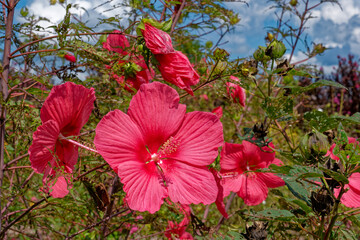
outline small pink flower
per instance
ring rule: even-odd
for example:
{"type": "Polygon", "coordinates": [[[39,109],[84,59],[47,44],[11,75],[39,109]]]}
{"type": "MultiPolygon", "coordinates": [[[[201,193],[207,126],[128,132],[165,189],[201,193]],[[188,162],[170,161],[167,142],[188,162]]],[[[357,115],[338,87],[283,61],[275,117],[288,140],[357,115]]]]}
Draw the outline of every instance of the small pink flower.
{"type": "Polygon", "coordinates": [[[206,94],[202,94],[201,93],[200,98],[206,100],[207,101],[208,100],[208,96],[206,94]]]}
{"type": "MultiPolygon", "coordinates": [[[[132,61],[136,64],[141,67],[141,70],[134,75],[136,76],[119,76],[116,74],[112,74],[112,76],[119,84],[123,85],[126,90],[133,93],[133,88],[138,90],[141,84],[147,83],[151,80],[154,73],[153,69],[149,70],[142,56],[137,56],[131,55],[132,61]]],[[[128,55],[127,48],[129,48],[129,43],[126,37],[122,34],[108,34],[107,41],[103,43],[103,48],[111,51],[116,52],[123,56],[128,55]]],[[[119,31],[114,29],[113,33],[122,33],[119,31]]],[[[124,63],[128,61],[121,60],[120,63],[124,63]]]]}
{"type": "Polygon", "coordinates": [[[161,54],[155,55],[155,57],[159,63],[158,67],[165,81],[169,82],[188,92],[189,94],[193,96],[193,90],[189,87],[198,83],[200,78],[197,72],[193,68],[189,60],[183,53],[179,51],[174,51],[176,52],[165,54],[161,54]]]}
{"type": "MultiPolygon", "coordinates": [[[[333,153],[334,147],[335,149],[336,144],[334,144],[336,143],[332,144],[330,148],[327,152],[325,156],[324,154],[325,158],[326,156],[330,156],[331,159],[338,161],[341,159],[333,153]]],[[[355,138],[351,137],[348,137],[348,144],[354,144],[358,145],[360,143],[358,142],[357,142],[355,138]]]]}
{"type": "MultiPolygon", "coordinates": [[[[240,86],[237,84],[230,82],[226,82],[227,92],[228,95],[233,99],[234,103],[240,103],[244,108],[245,106],[246,96],[245,89],[244,89],[240,86]]],[[[235,81],[239,83],[239,79],[233,76],[230,76],[230,79],[235,81]]]]}
{"type": "Polygon", "coordinates": [[[212,114],[213,112],[220,120],[223,115],[223,110],[221,106],[215,108],[212,110],[212,114]]]}
{"type": "Polygon", "coordinates": [[[178,202],[182,204],[199,203],[209,204],[216,201],[218,190],[214,177],[206,166],[212,163],[216,157],[218,149],[223,143],[222,124],[214,114],[203,112],[194,112],[186,113],[186,106],[179,103],[179,95],[175,90],[167,85],[157,82],[141,85],[139,90],[132,99],[127,114],[117,110],[108,113],[100,122],[96,128],[95,144],[98,151],[120,177],[126,196],[126,201],[131,209],[153,213],[159,210],[164,198],[169,197],[174,202],[178,202]]]}
{"type": "Polygon", "coordinates": [[[106,42],[103,42],[103,48],[109,50],[107,51],[111,51],[119,53],[121,55],[126,55],[128,54],[126,50],[130,46],[128,41],[126,37],[119,31],[118,30],[114,30],[113,33],[119,33],[117,34],[109,34],[107,38],[106,42]]]}
{"type": "MultiPolygon", "coordinates": [[[[350,208],[359,208],[360,206],[360,173],[353,173],[349,178],[349,184],[344,185],[346,190],[347,188],[347,192],[344,193],[341,198],[341,203],[350,208]]],[[[340,190],[340,188],[336,188],[335,190],[334,188],[334,193],[335,197],[338,197],[340,190]]]]}
{"type": "Polygon", "coordinates": [[[64,56],[65,59],[71,62],[75,63],[77,60],[75,56],[69,53],[66,53],[64,56]]]}
{"type": "Polygon", "coordinates": [[[268,193],[268,188],[274,188],[282,186],[286,183],[281,178],[272,173],[258,172],[255,170],[266,168],[268,168],[270,164],[274,164],[279,165],[283,163],[280,160],[275,158],[275,152],[266,146],[261,148],[244,140],[242,144],[236,144],[226,143],[222,150],[220,163],[221,167],[221,171],[223,178],[224,196],[229,195],[230,191],[235,192],[243,199],[245,204],[250,206],[257,205],[264,201],[267,197],[268,193]]]}
{"type": "Polygon", "coordinates": [[[70,182],[70,176],[78,158],[78,147],[68,142],[61,139],[62,137],[75,136],[79,135],[81,128],[87,122],[93,108],[93,103],[95,100],[95,93],[93,88],[88,89],[81,85],[77,85],[68,81],[67,83],[53,87],[49,95],[45,101],[41,110],[40,117],[42,121],[42,125],[33,133],[33,142],[29,149],[29,157],[31,165],[35,172],[40,173],[44,173],[43,181],[51,190],[51,196],[61,198],[68,194],[68,190],[67,186],[70,182]]]}
{"type": "Polygon", "coordinates": [[[144,37],[147,48],[154,54],[165,54],[175,52],[174,47],[173,49],[171,38],[169,34],[149,24],[145,24],[145,30],[142,30],[143,37],[144,37]]]}
{"type": "Polygon", "coordinates": [[[193,238],[191,234],[185,231],[188,225],[188,221],[184,219],[181,223],[178,224],[177,222],[168,221],[168,225],[167,230],[165,233],[165,235],[168,239],[169,240],[175,239],[188,240],[192,240],[193,238]]]}

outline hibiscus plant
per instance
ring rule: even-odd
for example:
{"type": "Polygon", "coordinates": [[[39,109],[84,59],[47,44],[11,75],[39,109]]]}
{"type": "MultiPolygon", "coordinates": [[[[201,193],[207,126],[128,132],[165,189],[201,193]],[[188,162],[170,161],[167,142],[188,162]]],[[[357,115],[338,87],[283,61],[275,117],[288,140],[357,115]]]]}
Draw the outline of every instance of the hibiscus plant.
{"type": "MultiPolygon", "coordinates": [[[[294,53],[304,41],[303,34],[312,11],[322,4],[337,3],[333,0],[314,1],[272,0],[277,9],[278,25],[269,30],[263,46],[259,46],[252,55],[236,59],[221,47],[224,37],[232,31],[242,17],[221,1],[202,0],[154,1],[123,1],[116,6],[123,14],[101,19],[92,28],[76,14],[80,6],[58,1],[50,2],[66,9],[64,20],[45,29],[41,23],[49,20],[35,16],[25,7],[20,10],[22,21],[14,25],[14,16],[19,0],[0,1],[3,10],[1,22],[3,62],[0,66],[1,77],[0,120],[0,239],[308,239],[358,239],[360,235],[360,152],[359,135],[360,113],[335,112],[308,105],[307,93],[323,87],[341,93],[341,100],[352,90],[335,81],[317,79],[304,85],[304,78],[317,78],[306,61],[327,49],[321,44],[314,44],[308,51],[306,59],[293,63],[294,53]]],[[[246,7],[246,2],[238,1],[239,7],[246,7]]]]}

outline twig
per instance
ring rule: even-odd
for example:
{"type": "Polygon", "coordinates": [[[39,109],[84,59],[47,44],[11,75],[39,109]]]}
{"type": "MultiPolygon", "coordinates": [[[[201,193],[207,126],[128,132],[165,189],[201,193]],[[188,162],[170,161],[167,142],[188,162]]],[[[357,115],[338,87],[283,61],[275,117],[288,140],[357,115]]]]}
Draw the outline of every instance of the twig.
{"type": "Polygon", "coordinates": [[[23,213],[11,222],[6,226],[4,228],[0,233],[0,238],[2,238],[7,230],[13,225],[17,222],[27,214],[33,209],[39,205],[43,202],[48,198],[50,197],[48,196],[49,197],[44,197],[44,198],[35,203],[30,207],[23,213]]]}
{"type": "Polygon", "coordinates": [[[115,213],[112,215],[105,218],[100,221],[85,228],[81,230],[76,233],[72,234],[72,235],[65,238],[65,240],[70,239],[82,233],[99,225],[106,221],[107,221],[112,218],[115,217],[120,214],[125,212],[129,210],[130,209],[125,209],[120,211],[116,213],[115,213]]]}
{"type": "Polygon", "coordinates": [[[10,161],[4,165],[4,169],[11,165],[11,164],[15,163],[20,160],[30,155],[28,154],[30,153],[25,153],[27,154],[24,154],[10,161]]]}

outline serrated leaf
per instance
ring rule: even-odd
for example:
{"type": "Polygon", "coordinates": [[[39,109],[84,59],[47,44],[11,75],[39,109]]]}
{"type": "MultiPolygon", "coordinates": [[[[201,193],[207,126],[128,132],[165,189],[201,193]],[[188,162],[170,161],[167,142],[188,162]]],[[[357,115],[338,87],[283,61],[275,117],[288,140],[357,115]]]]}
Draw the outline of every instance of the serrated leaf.
{"type": "Polygon", "coordinates": [[[319,111],[314,111],[310,112],[306,112],[304,115],[304,119],[308,121],[310,126],[316,129],[320,132],[323,132],[327,130],[335,128],[338,124],[338,122],[337,120],[333,118],[329,118],[326,113],[319,111]]]}

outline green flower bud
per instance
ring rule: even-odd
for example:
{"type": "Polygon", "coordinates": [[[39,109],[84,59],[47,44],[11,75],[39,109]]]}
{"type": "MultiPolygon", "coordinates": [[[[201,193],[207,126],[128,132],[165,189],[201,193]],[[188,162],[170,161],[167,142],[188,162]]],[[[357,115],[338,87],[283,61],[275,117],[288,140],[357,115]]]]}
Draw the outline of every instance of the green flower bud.
{"type": "Polygon", "coordinates": [[[275,39],[275,40],[272,41],[266,49],[265,53],[266,55],[271,57],[271,59],[277,59],[282,57],[286,51],[286,47],[285,46],[282,42],[275,39]]]}
{"type": "Polygon", "coordinates": [[[228,58],[229,54],[226,50],[220,48],[216,48],[214,52],[213,53],[215,59],[218,60],[224,60],[228,58]]]}
{"type": "Polygon", "coordinates": [[[311,132],[305,135],[301,140],[299,147],[302,154],[305,160],[305,162],[311,163],[315,163],[323,160],[323,157],[327,152],[330,146],[327,136],[315,130],[312,131],[314,132],[311,132]]]}

